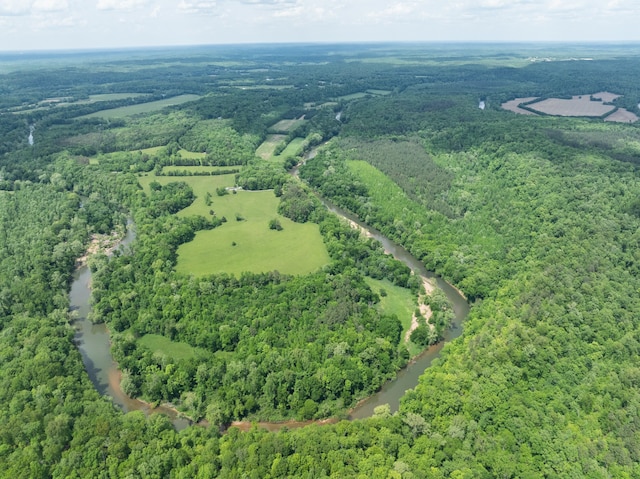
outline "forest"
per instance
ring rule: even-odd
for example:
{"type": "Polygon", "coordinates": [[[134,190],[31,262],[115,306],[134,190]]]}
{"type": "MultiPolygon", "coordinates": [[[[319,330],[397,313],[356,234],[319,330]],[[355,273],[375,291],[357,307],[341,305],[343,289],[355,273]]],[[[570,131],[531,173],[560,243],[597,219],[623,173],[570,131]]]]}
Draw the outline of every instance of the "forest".
{"type": "Polygon", "coordinates": [[[0,469],[4,478],[237,478],[316,477],[435,478],[640,477],[640,180],[639,124],[603,122],[600,118],[517,115],[500,107],[504,101],[525,97],[560,98],[606,91],[620,95],[613,106],[640,113],[640,57],[632,46],[549,45],[554,58],[590,56],[592,61],[529,62],[540,45],[408,45],[219,46],[129,52],[2,56],[0,82],[0,469]],[[107,325],[122,392],[144,404],[169,407],[192,424],[178,431],[168,415],[122,410],[92,384],[79,349],[69,295],[78,263],[97,238],[122,229],[135,224],[135,239],[126,249],[91,253],[91,321],[107,325]],[[285,274],[278,270],[188,273],[181,248],[207,233],[233,251],[244,251],[243,237],[230,242],[232,226],[241,224],[278,242],[300,224],[317,236],[326,259],[313,273],[285,274]],[[416,385],[402,396],[398,412],[383,404],[367,419],[352,419],[349,412],[400,372],[417,352],[442,339],[452,320],[452,306],[441,291],[429,295],[409,267],[325,208],[327,201],[353,214],[407,250],[427,268],[460,290],[471,305],[460,336],[446,344],[416,385]],[[413,298],[417,324],[382,306],[401,297],[413,298]],[[257,221],[248,199],[266,193],[278,206],[257,221]],[[151,111],[145,104],[189,94],[190,101],[151,111]],[[422,318],[417,298],[425,296],[432,317],[422,318]]]}

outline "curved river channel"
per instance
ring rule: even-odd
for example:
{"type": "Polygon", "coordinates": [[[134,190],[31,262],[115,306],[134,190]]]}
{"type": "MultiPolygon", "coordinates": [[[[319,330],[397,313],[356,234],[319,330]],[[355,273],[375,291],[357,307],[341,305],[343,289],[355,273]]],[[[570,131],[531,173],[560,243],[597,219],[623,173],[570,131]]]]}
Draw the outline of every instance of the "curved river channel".
{"type": "MultiPolygon", "coordinates": [[[[401,246],[392,241],[373,228],[361,222],[358,218],[323,199],[325,206],[334,213],[356,224],[369,235],[379,241],[387,252],[410,267],[415,274],[433,279],[452,304],[455,316],[450,328],[445,332],[443,341],[430,347],[411,361],[408,366],[398,372],[397,376],[383,385],[377,393],[362,401],[350,411],[349,420],[370,417],[378,405],[389,404],[392,412],[398,411],[400,400],[407,390],[416,387],[420,376],[440,354],[443,345],[459,336],[462,332],[462,324],[469,311],[468,302],[458,290],[438,276],[426,270],[423,264],[401,246]]],[[[166,407],[151,408],[148,403],[128,397],[120,388],[120,372],[110,353],[110,340],[108,330],[104,324],[94,324],[88,319],[91,292],[90,288],[91,272],[87,266],[83,266],[75,273],[70,294],[71,309],[77,312],[77,319],[73,323],[76,330],[75,339],[90,378],[99,393],[110,397],[123,411],[142,410],[147,414],[154,413],[162,413],[169,416],[177,430],[183,429],[191,423],[188,419],[179,417],[174,409],[166,407]]],[[[280,423],[258,423],[258,425],[274,431],[284,426],[289,428],[300,427],[313,422],[299,422],[292,421],[280,423]]],[[[134,240],[136,234],[130,224],[127,229],[127,233],[119,248],[124,248],[134,240]]],[[[234,423],[245,430],[250,423],[234,423]]]]}

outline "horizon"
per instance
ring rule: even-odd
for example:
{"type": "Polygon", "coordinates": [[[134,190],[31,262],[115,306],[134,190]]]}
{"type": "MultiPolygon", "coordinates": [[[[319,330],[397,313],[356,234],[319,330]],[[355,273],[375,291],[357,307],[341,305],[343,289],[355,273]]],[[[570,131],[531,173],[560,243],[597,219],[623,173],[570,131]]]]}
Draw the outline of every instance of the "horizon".
{"type": "Polygon", "coordinates": [[[95,0],[88,2],[77,0],[0,0],[0,51],[51,51],[85,49],[151,48],[155,47],[211,45],[386,42],[482,42],[490,43],[507,42],[597,42],[632,43],[640,40],[635,18],[638,8],[633,0],[611,0],[603,4],[594,0],[577,0],[569,4],[554,0],[519,0],[512,2],[505,0],[462,0],[453,4],[442,4],[433,0],[396,1],[374,0],[365,2],[360,0],[346,4],[333,0],[229,0],[172,2],[168,0],[95,0]]]}

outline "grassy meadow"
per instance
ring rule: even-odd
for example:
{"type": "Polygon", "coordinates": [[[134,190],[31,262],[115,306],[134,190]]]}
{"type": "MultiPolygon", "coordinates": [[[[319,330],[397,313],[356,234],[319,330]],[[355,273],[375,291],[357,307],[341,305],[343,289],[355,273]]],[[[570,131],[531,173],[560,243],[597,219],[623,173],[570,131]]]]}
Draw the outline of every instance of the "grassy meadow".
{"type": "Polygon", "coordinates": [[[149,348],[154,353],[165,355],[175,360],[192,359],[197,356],[197,349],[188,344],[180,342],[175,342],[164,336],[155,334],[146,334],[138,339],[138,342],[145,347],[149,348]]]}
{"type": "Polygon", "coordinates": [[[183,180],[192,187],[197,198],[194,203],[177,214],[181,216],[198,215],[209,217],[212,209],[218,217],[225,217],[228,221],[214,230],[198,232],[194,240],[179,247],[177,271],[198,276],[214,273],[226,273],[238,275],[244,272],[264,272],[276,270],[284,274],[304,274],[312,272],[329,263],[329,258],[317,225],[312,223],[298,224],[276,213],[279,199],[270,191],[243,191],[222,196],[216,194],[216,188],[234,186],[235,175],[172,177],[158,177],[147,175],[138,178],[146,193],[150,191],[149,184],[155,180],[162,184],[183,180]],[[283,227],[282,231],[271,230],[268,223],[273,219],[277,219],[283,227]],[[206,192],[211,193],[211,206],[205,203],[206,192]]]}
{"type": "Polygon", "coordinates": [[[101,118],[106,119],[121,118],[142,113],[147,113],[157,111],[169,106],[172,106],[196,100],[200,98],[200,96],[191,94],[186,94],[161,100],[110,109],[100,111],[78,117],[79,119],[94,118],[101,118]]]}
{"type": "MultiPolygon", "coordinates": [[[[403,328],[401,336],[403,342],[407,331],[410,329],[413,313],[417,306],[417,298],[410,290],[395,285],[387,280],[379,280],[366,276],[365,281],[374,292],[379,294],[382,288],[388,294],[385,296],[380,295],[380,302],[377,307],[383,313],[389,315],[395,314],[401,322],[403,328]]],[[[413,357],[424,349],[411,342],[405,344],[413,357]]]]}
{"type": "Polygon", "coordinates": [[[269,160],[273,158],[275,150],[278,144],[286,139],[286,135],[278,134],[272,134],[268,135],[264,142],[257,148],[256,152],[256,156],[265,160],[269,160]]]}
{"type": "Polygon", "coordinates": [[[269,129],[275,133],[282,133],[286,134],[299,125],[303,124],[307,120],[301,119],[284,119],[277,122],[277,123],[270,127],[269,129]]]}
{"type": "Polygon", "coordinates": [[[284,163],[285,159],[289,157],[294,157],[298,156],[302,154],[303,148],[304,138],[298,138],[293,139],[280,154],[272,157],[270,160],[284,163]]]}

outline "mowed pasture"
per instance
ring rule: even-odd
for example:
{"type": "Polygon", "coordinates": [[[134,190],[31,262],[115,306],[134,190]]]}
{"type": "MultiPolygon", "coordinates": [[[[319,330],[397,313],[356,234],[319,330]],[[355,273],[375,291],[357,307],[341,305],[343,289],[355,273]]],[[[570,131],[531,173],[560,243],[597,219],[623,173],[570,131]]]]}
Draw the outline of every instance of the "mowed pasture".
{"type": "MultiPolygon", "coordinates": [[[[211,166],[204,165],[200,166],[166,166],[162,168],[162,174],[168,174],[172,172],[187,172],[187,174],[195,174],[204,173],[215,174],[219,172],[233,170],[239,170],[242,168],[238,166],[211,166]]],[[[180,176],[176,176],[175,178],[180,178],[180,176]]]]}
{"type": "Polygon", "coordinates": [[[284,162],[285,159],[289,157],[294,157],[298,156],[302,154],[305,140],[304,138],[294,138],[279,155],[273,157],[273,160],[280,161],[284,162]]]}
{"type": "Polygon", "coordinates": [[[133,105],[110,109],[100,111],[78,117],[79,119],[96,118],[110,119],[121,118],[138,114],[158,111],[164,108],[196,100],[200,98],[198,95],[187,94],[160,100],[133,105]]]}
{"type": "Polygon", "coordinates": [[[528,107],[536,111],[550,115],[556,116],[577,117],[600,117],[616,109],[611,105],[606,105],[601,101],[592,100],[590,95],[576,95],[569,99],[550,98],[528,105],[528,107]]]}
{"type": "Polygon", "coordinates": [[[267,136],[264,142],[257,148],[256,152],[256,156],[265,160],[269,160],[275,156],[274,153],[276,148],[279,143],[286,140],[286,135],[280,134],[272,134],[267,136]]]}
{"type": "Polygon", "coordinates": [[[203,159],[206,157],[206,153],[202,152],[193,152],[183,149],[179,149],[178,153],[182,158],[187,159],[203,159]]]}
{"type": "Polygon", "coordinates": [[[277,270],[284,274],[306,274],[314,271],[329,263],[330,259],[317,225],[312,223],[298,224],[278,214],[277,207],[279,202],[272,190],[262,191],[240,191],[222,196],[216,194],[216,188],[234,186],[235,175],[175,177],[157,177],[150,175],[138,178],[145,191],[150,192],[149,184],[155,180],[164,185],[174,181],[184,181],[192,187],[197,198],[190,206],[179,212],[178,216],[200,215],[211,218],[211,210],[218,217],[225,217],[227,222],[212,230],[198,232],[194,240],[179,247],[177,271],[198,276],[215,273],[225,273],[237,275],[247,271],[257,273],[277,270]],[[269,222],[276,218],[282,226],[282,231],[269,229],[269,222]],[[207,206],[205,199],[207,192],[211,194],[211,204],[207,206]]]}
{"type": "Polygon", "coordinates": [[[298,126],[305,123],[304,115],[297,119],[284,119],[279,121],[270,127],[269,130],[273,132],[273,133],[286,134],[298,126]]]}

